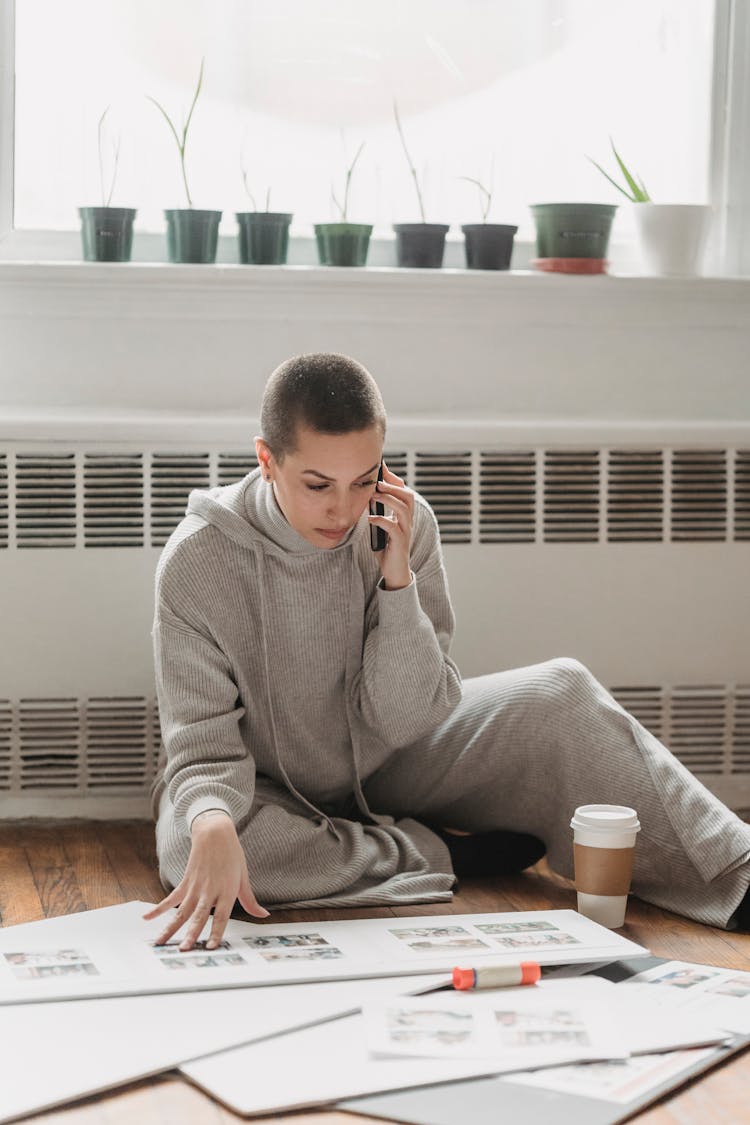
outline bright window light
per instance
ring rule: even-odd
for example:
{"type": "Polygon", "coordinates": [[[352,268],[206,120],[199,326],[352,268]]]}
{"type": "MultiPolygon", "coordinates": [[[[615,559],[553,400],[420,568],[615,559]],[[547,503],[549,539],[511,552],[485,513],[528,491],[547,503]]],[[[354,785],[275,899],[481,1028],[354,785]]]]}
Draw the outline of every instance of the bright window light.
{"type": "Polygon", "coordinates": [[[627,203],[586,160],[589,155],[612,170],[609,135],[657,201],[708,201],[714,2],[705,0],[424,0],[119,0],[18,0],[16,20],[15,227],[29,229],[75,229],[78,206],[102,202],[96,127],[109,106],[102,130],[105,182],[112,176],[115,144],[121,146],[112,205],[137,207],[139,229],[163,231],[163,208],[186,205],[175,142],[149,94],[179,121],[189,106],[203,57],[206,75],[188,138],[187,167],[194,206],[225,211],[224,231],[234,231],[233,211],[255,209],[243,188],[242,164],[257,208],[274,210],[294,212],[292,233],[311,234],[311,225],[338,217],[330,195],[342,196],[347,165],[365,142],[350,188],[349,220],[375,223],[375,234],[389,234],[392,222],[419,220],[417,198],[393,119],[394,99],[423,188],[427,221],[454,223],[481,221],[480,192],[460,177],[475,178],[494,188],[489,221],[520,224],[519,236],[532,234],[529,203],[560,200],[621,202],[616,231],[622,237],[632,230],[627,203]]]}

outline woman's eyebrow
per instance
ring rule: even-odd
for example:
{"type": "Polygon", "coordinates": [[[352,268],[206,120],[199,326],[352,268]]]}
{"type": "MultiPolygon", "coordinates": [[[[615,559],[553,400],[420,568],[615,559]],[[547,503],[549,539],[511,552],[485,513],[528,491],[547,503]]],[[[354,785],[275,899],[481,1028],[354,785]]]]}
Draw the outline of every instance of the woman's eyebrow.
{"type": "MultiPolygon", "coordinates": [[[[307,469],[302,471],[303,474],[311,474],[323,480],[331,482],[335,482],[335,478],[328,477],[316,470],[311,469],[307,469]]],[[[355,479],[357,480],[373,472],[378,468],[379,462],[376,463],[357,477],[355,479]]]]}

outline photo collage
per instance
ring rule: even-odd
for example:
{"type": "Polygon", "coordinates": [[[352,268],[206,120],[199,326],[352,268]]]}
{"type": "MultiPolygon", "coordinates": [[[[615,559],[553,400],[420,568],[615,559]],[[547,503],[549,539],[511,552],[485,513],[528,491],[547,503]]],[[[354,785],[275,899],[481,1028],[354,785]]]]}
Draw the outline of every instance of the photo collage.
{"type": "Polygon", "coordinates": [[[14,977],[20,980],[42,980],[54,977],[86,976],[99,975],[99,971],[89,954],[78,949],[64,949],[53,951],[6,952],[1,955],[14,977]]]}
{"type": "Polygon", "coordinates": [[[518,922],[479,923],[469,928],[458,925],[427,926],[392,929],[388,932],[406,947],[416,953],[433,953],[454,950],[458,953],[473,952],[488,952],[497,948],[507,951],[548,951],[582,944],[579,938],[563,931],[550,921],[530,920],[518,922]]]}

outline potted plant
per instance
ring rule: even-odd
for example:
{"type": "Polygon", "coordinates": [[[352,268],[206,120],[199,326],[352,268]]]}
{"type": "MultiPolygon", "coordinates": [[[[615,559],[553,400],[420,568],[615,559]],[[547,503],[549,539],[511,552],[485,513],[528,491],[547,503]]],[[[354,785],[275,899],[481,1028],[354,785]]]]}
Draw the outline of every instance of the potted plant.
{"type": "Polygon", "coordinates": [[[265,210],[261,211],[257,210],[256,202],[248,183],[248,172],[241,157],[241,171],[245,191],[253,207],[253,211],[235,212],[239,228],[239,259],[242,264],[285,264],[287,259],[289,227],[292,217],[292,213],[270,212],[270,187],[266,191],[265,210]]]}
{"type": "Polygon", "coordinates": [[[595,161],[590,161],[622,195],[635,205],[633,209],[641,252],[649,272],[656,276],[695,276],[700,273],[710,222],[711,208],[704,204],[653,203],[642,179],[636,180],[623,161],[610,138],[610,144],[624,181],[624,186],[619,183],[595,161]]]}
{"type": "Polygon", "coordinates": [[[491,171],[490,188],[486,188],[479,180],[464,176],[458,178],[475,185],[479,190],[482,219],[481,223],[461,225],[465,240],[466,265],[469,269],[507,270],[510,266],[514,237],[519,227],[513,225],[495,224],[487,222],[492,200],[492,184],[493,176],[491,171]]]}
{"type": "Polygon", "coordinates": [[[593,203],[562,202],[534,204],[530,207],[536,227],[537,257],[531,263],[538,269],[553,272],[581,274],[597,274],[606,272],[607,264],[606,258],[612,224],[617,209],[616,205],[593,203]]]}
{"type": "Polygon", "coordinates": [[[394,114],[399,135],[416,191],[421,219],[421,223],[400,223],[393,226],[397,240],[397,262],[400,267],[437,268],[442,267],[446,236],[449,229],[449,224],[426,223],[422,194],[416,169],[409,153],[400,119],[396,102],[394,101],[394,114]]]}
{"type": "Polygon", "coordinates": [[[136,209],[111,206],[119,163],[120,137],[113,144],[113,168],[108,192],[105,187],[103,144],[103,127],[109,111],[108,106],[99,119],[97,132],[99,169],[102,205],[79,207],[84,261],[115,262],[130,261],[133,237],[133,225],[136,209]]]}
{"type": "Polygon", "coordinates": [[[219,225],[222,211],[194,209],[188,184],[185,161],[186,146],[189,128],[202,85],[205,59],[202,59],[196,88],[191,105],[180,134],[162,105],[151,96],[146,95],[163,116],[177,144],[184,188],[188,205],[186,209],[169,209],[164,211],[167,224],[167,243],[169,261],[177,263],[213,263],[216,257],[219,225]]]}
{"type": "Polygon", "coordinates": [[[364,146],[364,141],[359,147],[351,164],[347,169],[342,204],[339,201],[332,186],[331,197],[340,217],[338,222],[314,224],[319,260],[321,265],[344,266],[365,266],[373,224],[350,223],[347,217],[350,186],[353,173],[364,146]]]}

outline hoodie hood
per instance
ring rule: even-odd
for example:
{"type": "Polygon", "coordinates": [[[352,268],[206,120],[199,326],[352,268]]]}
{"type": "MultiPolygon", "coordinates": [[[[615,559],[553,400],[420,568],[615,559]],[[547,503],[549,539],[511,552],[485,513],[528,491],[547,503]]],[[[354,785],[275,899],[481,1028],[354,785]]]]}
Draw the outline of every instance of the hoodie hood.
{"type": "Polygon", "coordinates": [[[264,481],[259,467],[235,484],[204,490],[193,490],[188,498],[187,514],[196,515],[219,530],[233,542],[254,550],[261,540],[265,549],[295,555],[308,555],[322,553],[336,553],[344,550],[369,529],[365,512],[360,519],[334,547],[319,547],[305,539],[289,524],[277,502],[272,483],[264,481]]]}

